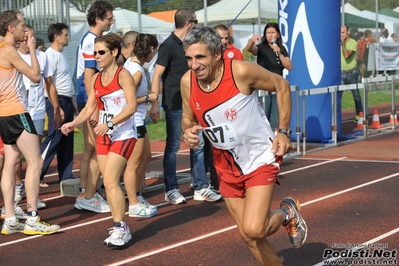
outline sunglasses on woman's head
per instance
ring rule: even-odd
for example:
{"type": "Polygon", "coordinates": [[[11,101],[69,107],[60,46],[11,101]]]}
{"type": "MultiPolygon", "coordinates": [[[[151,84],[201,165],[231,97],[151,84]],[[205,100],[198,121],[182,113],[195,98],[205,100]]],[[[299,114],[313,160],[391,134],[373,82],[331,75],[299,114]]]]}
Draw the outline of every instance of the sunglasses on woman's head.
{"type": "Polygon", "coordinates": [[[100,50],[98,51],[94,51],[94,56],[98,55],[97,54],[98,52],[99,55],[103,55],[108,51],[110,50],[100,50]]]}

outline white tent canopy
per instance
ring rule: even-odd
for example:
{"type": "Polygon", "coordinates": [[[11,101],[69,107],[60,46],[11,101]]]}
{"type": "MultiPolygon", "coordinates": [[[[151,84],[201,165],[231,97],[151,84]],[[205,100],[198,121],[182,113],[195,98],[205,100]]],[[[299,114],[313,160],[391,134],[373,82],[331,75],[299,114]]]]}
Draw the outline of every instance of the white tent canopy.
{"type": "Polygon", "coordinates": [[[199,10],[195,12],[199,23],[205,23],[205,13],[206,13],[207,17],[206,21],[213,24],[218,23],[223,23],[227,26],[231,21],[235,19],[238,14],[242,11],[242,13],[238,16],[237,20],[237,24],[250,24],[255,23],[256,25],[258,21],[259,11],[258,5],[260,1],[260,16],[262,22],[268,21],[270,19],[277,19],[277,15],[278,7],[276,0],[245,0],[246,1],[238,0],[223,0],[213,5],[207,7],[206,12],[205,9],[199,10]],[[243,11],[243,9],[249,1],[248,5],[243,11]]]}
{"type": "Polygon", "coordinates": [[[399,13],[399,6],[394,9],[392,10],[399,13]]]}
{"type": "Polygon", "coordinates": [[[346,13],[353,14],[353,15],[358,12],[360,12],[360,10],[355,7],[348,2],[349,3],[345,3],[342,11],[342,6],[341,9],[341,14],[343,10],[346,13]]]}
{"type": "MultiPolygon", "coordinates": [[[[69,10],[70,22],[87,22],[87,19],[85,13],[79,11],[74,5],[70,4],[68,8],[66,6],[66,2],[59,0],[36,0],[31,3],[20,10],[24,13],[25,18],[37,20],[44,20],[43,23],[48,22],[47,25],[51,23],[60,22],[62,17],[64,19],[64,23],[67,16],[67,12],[69,10]]],[[[36,23],[39,21],[35,21],[36,23]]]]}
{"type": "Polygon", "coordinates": [[[141,15],[141,23],[142,27],[139,30],[139,17],[138,13],[124,9],[120,8],[116,8],[113,12],[115,20],[115,23],[113,27],[116,31],[120,31],[124,32],[132,30],[138,31],[143,33],[156,34],[170,34],[174,29],[174,24],[170,23],[145,15],[141,15]]]}
{"type": "MultiPolygon", "coordinates": [[[[365,10],[354,13],[354,15],[366,18],[371,20],[375,20],[376,18],[376,14],[377,13],[366,10],[365,10]]],[[[392,23],[399,24],[399,19],[384,15],[380,14],[378,14],[378,21],[384,23],[392,23]]]]}

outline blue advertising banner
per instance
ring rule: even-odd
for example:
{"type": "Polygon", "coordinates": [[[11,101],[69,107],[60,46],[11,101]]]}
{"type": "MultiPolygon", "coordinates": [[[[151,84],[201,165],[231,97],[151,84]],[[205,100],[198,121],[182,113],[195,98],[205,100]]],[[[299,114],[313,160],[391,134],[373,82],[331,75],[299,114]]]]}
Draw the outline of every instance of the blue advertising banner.
{"type": "MultiPolygon", "coordinates": [[[[298,85],[300,90],[306,90],[331,86],[341,84],[340,69],[340,0],[331,0],[327,1],[313,0],[279,0],[278,15],[282,41],[290,56],[294,68],[289,72],[285,72],[285,78],[289,81],[291,85],[298,85]]],[[[319,95],[306,96],[306,119],[306,130],[307,140],[315,142],[329,140],[332,138],[331,126],[332,122],[331,94],[317,94],[319,95]]],[[[296,128],[296,107],[295,96],[294,92],[292,96],[293,101],[291,121],[291,129],[296,128]]],[[[341,95],[339,95],[337,112],[338,138],[341,133],[341,95]]],[[[302,108],[300,108],[300,114],[302,114],[302,108]]],[[[294,133],[292,139],[296,138],[294,133]]],[[[302,131],[302,125],[299,125],[302,131]]]]}

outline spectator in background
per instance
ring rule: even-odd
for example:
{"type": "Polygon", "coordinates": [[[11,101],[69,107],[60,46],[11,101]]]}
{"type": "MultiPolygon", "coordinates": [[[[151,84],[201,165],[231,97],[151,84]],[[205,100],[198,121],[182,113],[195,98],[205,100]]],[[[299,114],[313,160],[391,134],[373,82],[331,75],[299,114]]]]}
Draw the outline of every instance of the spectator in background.
{"type": "MultiPolygon", "coordinates": [[[[41,79],[39,83],[32,82],[29,78],[24,75],[23,79],[26,90],[27,88],[28,96],[27,109],[34,123],[39,139],[39,143],[41,143],[44,135],[44,126],[46,109],[45,96],[50,94],[53,99],[57,109],[57,120],[56,128],[59,128],[61,122],[59,105],[54,86],[45,86],[45,81],[54,73],[49,67],[47,57],[43,51],[36,49],[36,56],[38,60],[40,68],[41,79]]],[[[25,42],[21,42],[20,41],[18,51],[25,62],[31,65],[31,56],[29,48],[25,42]]],[[[23,184],[20,171],[20,168],[17,172],[16,183],[19,184],[23,184]]],[[[47,207],[45,203],[39,200],[38,199],[37,207],[40,209],[47,207]]],[[[35,31],[30,25],[26,25],[28,31],[35,37],[35,31]]],[[[44,183],[41,177],[40,187],[48,187],[48,184],[44,183]]],[[[52,118],[56,117],[53,110],[52,118]]],[[[53,125],[53,121],[49,121],[49,124],[53,125]]],[[[22,198],[22,194],[18,197],[22,198]]]]}
{"type": "MultiPolygon", "coordinates": [[[[102,0],[97,0],[92,3],[87,13],[87,18],[90,29],[83,37],[78,48],[76,73],[77,75],[77,92],[76,99],[79,111],[84,108],[87,100],[88,90],[91,89],[91,80],[94,74],[100,70],[96,62],[94,52],[94,40],[105,32],[109,30],[114,22],[113,12],[114,8],[109,2],[102,0]]],[[[100,175],[95,149],[96,143],[93,128],[98,122],[98,113],[94,112],[92,117],[83,123],[84,151],[80,167],[80,194],[76,199],[75,208],[87,210],[99,213],[111,212],[109,206],[105,199],[100,194],[96,192],[97,185],[100,175]]]]}
{"type": "Polygon", "coordinates": [[[388,30],[385,28],[384,27],[381,31],[381,35],[379,39],[379,42],[382,43],[386,42],[388,38],[389,34],[388,30]]]}
{"type": "Polygon", "coordinates": [[[365,39],[364,39],[366,43],[367,44],[371,43],[375,43],[375,38],[374,38],[372,33],[371,30],[369,30],[369,29],[365,31],[365,39]]]}
{"type": "Polygon", "coordinates": [[[398,38],[396,33],[392,33],[389,39],[388,38],[388,42],[398,42],[398,38]]]}
{"type": "Polygon", "coordinates": [[[45,52],[46,49],[45,44],[43,39],[39,38],[38,37],[36,44],[36,49],[40,51],[45,52]]]}
{"type": "Polygon", "coordinates": [[[21,232],[30,235],[42,235],[56,233],[61,227],[57,225],[52,225],[41,220],[38,214],[37,202],[39,191],[39,177],[43,162],[40,155],[40,146],[38,137],[32,120],[24,105],[26,101],[26,90],[23,84],[22,75],[26,75],[33,82],[39,83],[41,78],[39,62],[36,56],[36,41],[32,33],[27,31],[23,15],[19,10],[8,10],[0,14],[0,36],[4,37],[0,45],[0,63],[1,67],[0,84],[0,134],[4,144],[4,155],[6,159],[4,164],[1,182],[1,188],[3,196],[5,208],[5,217],[2,227],[1,234],[9,234],[21,232]],[[26,170],[25,181],[27,204],[27,212],[28,216],[25,223],[21,223],[17,218],[14,211],[14,201],[15,179],[16,174],[15,165],[19,163],[22,152],[28,165],[26,170]],[[20,42],[25,42],[29,48],[31,56],[31,66],[26,63],[17,52],[16,48],[20,42]]]}
{"type": "Polygon", "coordinates": [[[140,34],[135,37],[134,51],[134,55],[125,62],[124,66],[131,74],[137,86],[136,96],[137,100],[137,112],[133,115],[137,129],[137,135],[138,139],[132,154],[127,163],[124,173],[124,182],[129,201],[129,217],[153,217],[157,212],[156,206],[151,205],[142,197],[141,192],[142,183],[145,178],[145,173],[147,165],[151,158],[151,150],[149,137],[144,123],[147,113],[147,104],[157,101],[157,97],[155,93],[148,93],[148,81],[143,66],[145,62],[150,62],[155,55],[158,47],[158,42],[155,36],[148,34],[140,34]]]}
{"type": "MultiPolygon", "coordinates": [[[[163,87],[162,106],[165,112],[167,136],[163,164],[165,188],[165,201],[174,204],[179,204],[187,201],[180,192],[176,174],[176,155],[180,148],[182,111],[182,100],[180,90],[180,85],[181,78],[188,70],[188,66],[184,51],[182,46],[182,42],[186,35],[190,31],[197,25],[198,21],[194,10],[187,8],[182,8],[177,10],[174,17],[175,25],[175,31],[159,46],[158,56],[154,71],[151,89],[156,95],[161,93],[160,89],[161,79],[163,83],[163,87]]],[[[190,159],[194,190],[194,200],[216,201],[222,197],[212,191],[206,174],[203,147],[203,140],[200,148],[190,150],[190,159]]],[[[158,102],[157,101],[152,104],[150,116],[153,122],[156,123],[160,115],[158,102]]]]}
{"type": "MultiPolygon", "coordinates": [[[[341,50],[340,48],[341,54],[341,85],[348,84],[356,84],[358,81],[358,77],[359,75],[356,67],[357,63],[356,61],[357,55],[356,57],[357,51],[357,42],[353,39],[349,37],[349,31],[348,27],[344,25],[345,26],[341,26],[341,50]]],[[[362,100],[360,96],[359,89],[355,88],[352,92],[355,104],[356,112],[354,121],[356,124],[359,118],[359,113],[363,111],[362,100]]]]}
{"type": "Polygon", "coordinates": [[[136,38],[139,33],[140,32],[134,31],[127,31],[122,37],[122,48],[121,55],[118,59],[118,65],[123,65],[127,60],[127,59],[131,57],[133,53],[133,50],[136,38]]]}
{"type": "Polygon", "coordinates": [[[41,152],[44,163],[41,173],[41,179],[42,181],[56,154],[57,156],[57,163],[58,177],[60,182],[69,179],[76,178],[72,175],[74,152],[74,134],[64,135],[59,129],[62,124],[69,122],[73,120],[76,109],[72,98],[75,94],[75,90],[73,85],[72,76],[67,59],[63,53],[63,49],[68,45],[69,39],[69,34],[68,32],[69,26],[63,23],[55,23],[49,25],[47,34],[50,46],[45,53],[47,57],[48,67],[53,74],[45,80],[48,88],[55,88],[56,97],[46,97],[46,110],[48,118],[48,133],[41,146],[41,152]],[[62,109],[62,114],[58,123],[53,123],[56,114],[60,112],[58,109],[62,109]],[[56,105],[54,104],[53,98],[56,98],[56,105]],[[59,108],[55,109],[57,104],[59,108]]]}
{"type": "Polygon", "coordinates": [[[242,60],[244,59],[240,50],[234,46],[234,39],[231,37],[227,27],[222,24],[220,24],[213,27],[219,35],[220,35],[222,44],[224,49],[224,55],[223,53],[224,58],[229,58],[242,60]]]}
{"type": "MultiPolygon", "coordinates": [[[[292,70],[292,63],[290,60],[288,53],[282,44],[280,29],[277,23],[271,22],[265,26],[262,38],[255,34],[249,39],[246,46],[246,50],[257,56],[257,63],[261,66],[268,70],[281,76],[283,75],[283,69],[292,70]]],[[[265,113],[273,130],[278,129],[279,113],[276,94],[268,94],[265,98],[265,113]]]]}
{"type": "Polygon", "coordinates": [[[244,60],[243,56],[241,52],[238,48],[234,46],[234,38],[231,36],[229,36],[228,39],[228,46],[225,51],[224,53],[224,57],[227,58],[232,58],[242,60],[244,60]]]}
{"type": "Polygon", "coordinates": [[[360,76],[360,77],[364,77],[364,75],[366,71],[366,66],[364,62],[364,57],[366,49],[367,44],[365,40],[365,36],[363,32],[358,32],[357,49],[358,53],[357,54],[357,68],[359,72],[360,76]]]}

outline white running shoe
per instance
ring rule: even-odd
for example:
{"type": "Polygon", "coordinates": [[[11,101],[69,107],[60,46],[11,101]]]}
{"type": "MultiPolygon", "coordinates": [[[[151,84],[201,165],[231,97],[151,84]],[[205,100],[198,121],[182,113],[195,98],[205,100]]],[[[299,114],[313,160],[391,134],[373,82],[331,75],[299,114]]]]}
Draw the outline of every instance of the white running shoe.
{"type": "Polygon", "coordinates": [[[38,215],[37,218],[34,223],[29,223],[26,219],[25,225],[23,231],[24,234],[31,235],[46,235],[55,233],[59,231],[61,226],[57,225],[52,225],[43,221],[38,215]]]}
{"type": "MultiPolygon", "coordinates": [[[[26,219],[28,217],[26,213],[22,210],[22,208],[15,204],[14,205],[14,211],[16,218],[21,219],[26,219]]],[[[4,220],[5,218],[6,213],[5,212],[5,207],[3,206],[1,210],[1,219],[4,220]]]]}
{"type": "Polygon", "coordinates": [[[109,206],[107,202],[97,193],[96,193],[93,198],[89,199],[86,199],[83,195],[79,195],[76,199],[76,201],[74,207],[81,210],[81,209],[91,211],[98,213],[106,213],[111,211],[109,206]]]}
{"type": "Polygon", "coordinates": [[[16,204],[20,201],[21,201],[23,196],[25,192],[25,188],[23,184],[16,184],[15,186],[15,190],[14,203],[16,204]]]}
{"type": "Polygon", "coordinates": [[[199,190],[195,190],[194,193],[194,200],[201,201],[205,201],[212,202],[220,200],[222,197],[221,195],[216,193],[212,190],[210,184],[207,188],[203,188],[199,190]]]}
{"type": "Polygon", "coordinates": [[[42,209],[47,207],[47,205],[39,199],[38,198],[37,205],[37,209],[42,209]]]}
{"type": "Polygon", "coordinates": [[[103,244],[109,247],[117,246],[121,246],[125,245],[128,241],[130,241],[132,237],[131,238],[130,230],[128,226],[126,226],[126,229],[125,229],[118,227],[114,227],[111,229],[109,234],[110,236],[104,240],[103,244]]]}
{"type": "Polygon", "coordinates": [[[2,234],[6,235],[16,233],[23,232],[24,228],[24,223],[20,223],[18,219],[17,219],[15,223],[10,223],[6,221],[3,222],[1,233],[2,234]]]}
{"type": "Polygon", "coordinates": [[[134,205],[129,205],[129,217],[137,217],[148,218],[153,216],[157,214],[157,209],[155,208],[149,208],[139,202],[138,204],[134,205]]]}
{"type": "Polygon", "coordinates": [[[148,208],[154,208],[152,209],[156,208],[154,209],[158,208],[154,205],[149,204],[147,200],[145,200],[145,199],[142,195],[138,195],[137,198],[137,199],[139,202],[140,203],[148,208]]]}
{"type": "Polygon", "coordinates": [[[179,189],[174,189],[165,193],[165,201],[166,201],[171,204],[178,204],[186,202],[186,199],[180,194],[179,189]]]}

